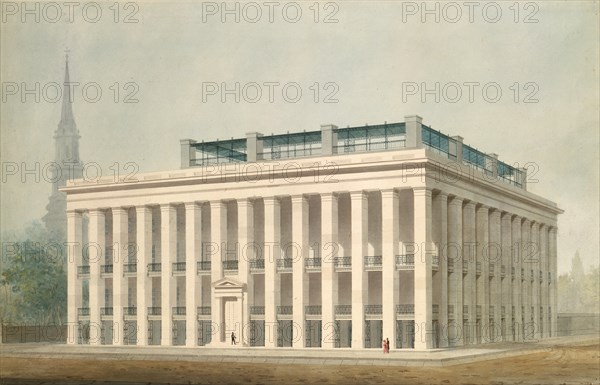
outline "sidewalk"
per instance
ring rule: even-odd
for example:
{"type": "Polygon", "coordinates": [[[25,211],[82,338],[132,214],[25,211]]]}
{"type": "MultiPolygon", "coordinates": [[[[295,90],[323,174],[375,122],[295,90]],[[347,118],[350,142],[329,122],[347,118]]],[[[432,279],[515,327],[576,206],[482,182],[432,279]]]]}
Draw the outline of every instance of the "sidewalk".
{"type": "Polygon", "coordinates": [[[508,342],[448,349],[438,349],[430,351],[392,350],[385,356],[380,349],[357,351],[350,349],[337,349],[323,350],[319,348],[298,350],[289,348],[270,349],[259,347],[249,347],[234,346],[230,348],[141,346],[94,346],[38,343],[24,344],[8,344],[0,345],[0,357],[105,360],[146,360],[208,362],[233,362],[256,363],[334,365],[430,366],[447,366],[535,353],[551,350],[554,346],[600,344],[599,335],[589,335],[552,338],[533,343],[508,343],[508,342]]]}

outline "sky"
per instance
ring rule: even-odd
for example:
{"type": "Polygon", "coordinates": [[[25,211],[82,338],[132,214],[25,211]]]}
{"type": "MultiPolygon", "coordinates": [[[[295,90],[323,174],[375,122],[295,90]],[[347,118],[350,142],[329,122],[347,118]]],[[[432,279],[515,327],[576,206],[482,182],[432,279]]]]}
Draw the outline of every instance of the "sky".
{"type": "Polygon", "coordinates": [[[63,1],[52,4],[33,2],[3,2],[0,29],[0,74],[3,94],[0,108],[2,175],[0,216],[2,231],[18,229],[43,216],[52,187],[45,173],[54,156],[53,133],[60,119],[60,102],[53,93],[64,77],[65,49],[69,49],[70,80],[81,83],[74,92],[73,109],[81,136],[80,155],[86,165],[100,164],[105,174],[178,169],[180,164],[180,139],[211,140],[245,136],[247,132],[277,133],[318,130],[321,124],[333,123],[341,127],[403,121],[406,115],[422,115],[424,124],[451,135],[462,135],[465,143],[488,153],[497,153],[505,163],[527,166],[532,175],[527,190],[556,202],[566,212],[559,217],[559,274],[570,270],[571,258],[578,249],[585,267],[599,263],[599,50],[598,1],[474,2],[471,9],[462,2],[359,1],[337,2],[212,2],[77,2],[71,9],[63,1]],[[20,170],[16,175],[6,172],[8,166],[17,164],[20,170]]]}

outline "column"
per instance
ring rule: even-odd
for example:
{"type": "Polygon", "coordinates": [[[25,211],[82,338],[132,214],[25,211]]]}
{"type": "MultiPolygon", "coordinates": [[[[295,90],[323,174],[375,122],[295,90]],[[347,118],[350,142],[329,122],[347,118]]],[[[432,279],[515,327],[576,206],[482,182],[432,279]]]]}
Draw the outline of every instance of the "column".
{"type": "Polygon", "coordinates": [[[487,248],[489,244],[489,207],[484,205],[479,205],[476,209],[476,234],[477,250],[476,261],[481,267],[480,273],[478,277],[476,275],[476,291],[475,295],[476,303],[476,309],[478,305],[481,310],[481,314],[478,318],[476,313],[476,335],[478,336],[477,343],[484,343],[487,336],[483,336],[483,332],[489,324],[489,307],[490,303],[489,290],[489,261],[486,254],[489,250],[487,248]]]}
{"type": "Polygon", "coordinates": [[[101,320],[100,309],[104,304],[104,285],[103,278],[100,277],[100,265],[104,263],[104,255],[106,251],[105,244],[105,212],[99,209],[93,209],[89,211],[89,234],[88,238],[90,271],[89,290],[90,322],[90,345],[99,345],[102,343],[101,338],[101,320]]]}
{"type": "Polygon", "coordinates": [[[77,273],[78,266],[82,265],[82,245],[83,241],[82,232],[82,213],[70,209],[67,213],[67,239],[68,243],[67,254],[68,259],[67,270],[67,291],[68,303],[67,310],[68,332],[67,344],[77,344],[80,336],[80,332],[78,322],[78,310],[82,305],[82,285],[77,273]]]}
{"type": "Polygon", "coordinates": [[[202,215],[201,208],[196,202],[187,202],[184,204],[185,210],[185,246],[186,254],[185,258],[186,262],[186,346],[191,347],[196,346],[198,342],[198,331],[197,310],[201,296],[201,284],[197,272],[197,264],[201,251],[201,231],[202,215]]]}
{"type": "Polygon", "coordinates": [[[512,258],[513,266],[515,271],[512,290],[513,294],[514,318],[515,322],[513,326],[515,341],[523,342],[523,332],[524,328],[523,323],[522,304],[522,279],[521,275],[522,259],[522,254],[521,223],[522,219],[518,216],[514,216],[512,219],[512,258]]]}
{"type": "Polygon", "coordinates": [[[247,198],[237,200],[238,218],[238,239],[239,245],[237,248],[239,253],[238,258],[238,275],[241,282],[246,284],[246,291],[242,297],[243,305],[240,310],[242,322],[240,341],[243,346],[250,346],[250,337],[249,333],[250,327],[250,310],[249,306],[253,303],[253,279],[249,267],[249,261],[254,259],[254,248],[252,245],[254,241],[254,211],[253,202],[247,198]]]}
{"type": "Polygon", "coordinates": [[[511,270],[513,265],[513,261],[511,249],[512,239],[512,215],[504,211],[501,215],[501,263],[505,269],[505,276],[502,282],[502,305],[505,309],[505,314],[504,318],[505,322],[505,328],[503,331],[503,341],[514,341],[513,335],[511,330],[512,326],[511,321],[513,317],[512,307],[513,305],[513,280],[511,274],[511,270]]]}
{"type": "Polygon", "coordinates": [[[352,261],[352,338],[351,348],[355,349],[362,349],[364,345],[364,306],[367,300],[368,290],[367,274],[364,270],[364,257],[367,253],[368,239],[368,199],[366,194],[361,191],[350,192],[351,204],[351,213],[352,251],[351,255],[352,261]]]}
{"type": "Polygon", "coordinates": [[[522,267],[523,271],[521,297],[522,297],[523,315],[524,334],[523,338],[530,341],[533,337],[532,333],[531,312],[530,305],[531,307],[531,287],[529,273],[531,266],[532,251],[531,246],[531,223],[528,219],[524,219],[521,226],[521,233],[522,267]]]}
{"type": "Polygon", "coordinates": [[[540,317],[540,282],[539,278],[540,264],[540,254],[539,231],[539,224],[535,222],[531,226],[531,246],[533,253],[529,269],[534,271],[533,281],[530,280],[531,290],[531,307],[533,307],[533,314],[532,331],[534,339],[540,339],[540,317]]]}
{"type": "Polygon", "coordinates": [[[168,204],[160,205],[161,219],[161,345],[166,346],[172,345],[172,308],[176,303],[176,281],[172,273],[172,264],[176,261],[177,245],[177,215],[176,208],[168,204]]]}
{"type": "Polygon", "coordinates": [[[392,345],[396,345],[396,306],[398,303],[399,291],[399,287],[398,273],[396,269],[395,258],[398,253],[399,237],[399,224],[398,220],[399,206],[399,198],[397,192],[393,189],[381,190],[382,204],[382,304],[383,338],[389,338],[392,345]]]}
{"type": "Polygon", "coordinates": [[[449,277],[448,292],[448,298],[449,304],[453,306],[454,312],[454,321],[453,325],[448,324],[448,337],[450,346],[462,346],[464,342],[463,315],[463,272],[462,265],[463,261],[462,226],[462,213],[463,199],[455,196],[450,199],[448,206],[448,235],[447,256],[449,261],[452,260],[453,270],[449,277]]]}
{"type": "Polygon", "coordinates": [[[425,188],[414,188],[414,242],[420,253],[415,253],[414,277],[415,313],[415,328],[420,331],[420,336],[415,336],[415,349],[428,349],[432,348],[432,270],[431,266],[432,234],[432,190],[425,188]]]}
{"type": "MultiPolygon", "coordinates": [[[[332,335],[330,331],[335,331],[335,323],[334,310],[338,297],[338,286],[337,275],[334,269],[333,259],[338,255],[333,255],[327,260],[322,259],[321,271],[322,321],[322,336],[332,335]]],[[[321,249],[323,253],[328,250],[336,250],[338,242],[338,199],[336,195],[332,193],[325,193],[321,195],[321,223],[322,235],[321,239],[322,245],[321,249]]],[[[322,344],[322,348],[335,348],[335,338],[324,338],[322,344]]]]}
{"type": "Polygon", "coordinates": [[[463,260],[467,263],[468,269],[466,274],[463,279],[463,304],[468,307],[468,316],[463,318],[467,321],[463,323],[463,333],[465,333],[465,344],[471,344],[475,342],[474,326],[476,322],[476,267],[476,218],[475,203],[471,201],[465,204],[463,211],[463,260]]]}
{"type": "Polygon", "coordinates": [[[550,293],[549,293],[551,317],[551,337],[557,337],[557,274],[557,227],[551,227],[549,233],[549,263],[551,275],[551,282],[549,288],[550,293]]]}
{"type": "MultiPolygon", "coordinates": [[[[213,283],[224,277],[222,261],[226,251],[227,229],[227,208],[226,203],[219,201],[210,201],[211,213],[211,242],[212,246],[211,261],[211,280],[213,283]]],[[[213,324],[218,328],[218,335],[213,334],[213,338],[211,342],[213,346],[227,341],[227,336],[224,335],[224,324],[222,307],[223,303],[222,298],[216,296],[213,288],[211,298],[211,316],[213,324]]]]}
{"type": "Polygon", "coordinates": [[[433,209],[435,214],[438,219],[438,233],[437,246],[439,263],[438,268],[438,272],[433,278],[438,280],[437,284],[440,288],[440,296],[432,302],[437,302],[439,307],[438,320],[438,325],[440,336],[440,348],[449,347],[448,324],[448,284],[449,278],[447,264],[448,256],[447,252],[448,236],[448,195],[443,192],[439,192],[433,202],[434,207],[433,209]]]}
{"type": "Polygon", "coordinates": [[[113,222],[113,345],[123,345],[124,320],[123,313],[123,307],[127,305],[127,284],[126,279],[123,274],[123,267],[127,260],[128,256],[128,213],[127,209],[120,207],[112,208],[113,222]]]}
{"type": "Polygon", "coordinates": [[[281,228],[280,201],[275,197],[264,197],[264,221],[265,263],[265,347],[273,348],[277,346],[278,329],[277,324],[277,315],[276,311],[280,301],[280,277],[277,271],[277,261],[280,257],[281,245],[281,228]]]}
{"type": "Polygon", "coordinates": [[[549,300],[548,295],[549,293],[548,286],[548,225],[542,224],[539,229],[540,233],[540,269],[542,273],[542,279],[540,283],[540,305],[543,310],[542,327],[543,331],[541,338],[549,337],[550,326],[548,320],[548,316],[549,300]]]}
{"type": "Polygon", "coordinates": [[[136,218],[137,260],[137,334],[137,345],[144,346],[148,344],[148,325],[147,308],[151,301],[151,279],[147,275],[147,264],[151,262],[152,246],[152,211],[150,207],[142,206],[136,206],[136,218]]]}
{"type": "Polygon", "coordinates": [[[502,299],[502,287],[501,268],[502,264],[501,221],[501,214],[499,210],[495,209],[490,211],[489,220],[489,245],[487,254],[488,258],[483,257],[488,260],[490,264],[494,264],[494,271],[489,283],[489,304],[494,307],[494,314],[492,318],[493,325],[489,326],[490,342],[498,342],[502,341],[501,319],[502,299]]]}
{"type": "MultiPolygon", "coordinates": [[[[294,331],[299,330],[304,330],[305,307],[308,300],[308,276],[305,272],[304,267],[304,261],[309,255],[309,207],[308,200],[302,195],[294,195],[291,197],[292,205],[292,238],[295,248],[300,250],[299,260],[294,262],[293,267],[293,313],[294,331]]],[[[299,348],[305,347],[305,337],[303,332],[299,336],[293,335],[293,348],[299,348]]]]}

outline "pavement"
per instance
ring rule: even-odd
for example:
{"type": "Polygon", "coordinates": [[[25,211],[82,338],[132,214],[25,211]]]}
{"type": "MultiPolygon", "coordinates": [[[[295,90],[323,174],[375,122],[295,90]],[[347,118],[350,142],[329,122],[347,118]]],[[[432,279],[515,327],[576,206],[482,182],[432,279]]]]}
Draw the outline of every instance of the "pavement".
{"type": "Polygon", "coordinates": [[[558,337],[541,340],[536,342],[516,343],[506,342],[456,348],[435,349],[428,351],[402,350],[391,350],[389,354],[384,355],[381,349],[355,350],[349,348],[327,349],[316,348],[312,349],[272,348],[235,346],[224,348],[218,347],[150,346],[72,345],[44,343],[0,344],[0,358],[39,358],[101,360],[139,360],[205,362],[273,363],[279,364],[346,365],[413,366],[449,366],[499,358],[504,358],[547,351],[557,346],[570,346],[600,344],[600,335],[558,337]]]}

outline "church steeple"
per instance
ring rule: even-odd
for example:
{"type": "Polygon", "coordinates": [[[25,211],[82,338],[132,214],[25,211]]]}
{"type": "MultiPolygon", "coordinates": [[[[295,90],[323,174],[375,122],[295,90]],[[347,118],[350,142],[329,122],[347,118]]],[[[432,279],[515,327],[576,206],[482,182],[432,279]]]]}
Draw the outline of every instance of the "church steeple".
{"type": "MultiPolygon", "coordinates": [[[[55,142],[55,161],[60,164],[80,164],[79,153],[79,132],[76,125],[73,112],[72,105],[73,100],[71,92],[71,87],[69,69],[69,57],[67,51],[65,58],[65,73],[64,75],[61,116],[57,129],[54,136],[55,142]]],[[[58,181],[56,188],[64,186],[66,180],[81,176],[66,175],[66,179],[58,181]]]]}
{"type": "Polygon", "coordinates": [[[68,49],[65,55],[65,70],[63,86],[63,97],[62,104],[61,117],[59,125],[59,129],[65,130],[70,129],[77,131],[76,125],[73,114],[72,107],[72,99],[70,83],[69,66],[69,62],[68,49]]]}
{"type": "Polygon", "coordinates": [[[61,116],[58,126],[53,136],[55,143],[55,151],[52,184],[52,193],[49,199],[49,203],[46,207],[47,211],[46,215],[42,218],[48,230],[54,233],[59,237],[64,237],[66,233],[66,195],[58,190],[66,184],[67,180],[81,178],[83,174],[83,165],[79,157],[79,142],[80,136],[75,121],[72,106],[73,99],[71,93],[68,54],[68,52],[65,57],[65,70],[63,88],[61,116]]]}

